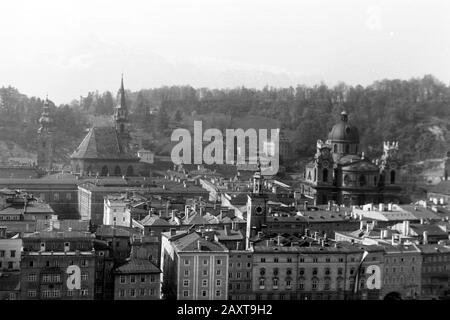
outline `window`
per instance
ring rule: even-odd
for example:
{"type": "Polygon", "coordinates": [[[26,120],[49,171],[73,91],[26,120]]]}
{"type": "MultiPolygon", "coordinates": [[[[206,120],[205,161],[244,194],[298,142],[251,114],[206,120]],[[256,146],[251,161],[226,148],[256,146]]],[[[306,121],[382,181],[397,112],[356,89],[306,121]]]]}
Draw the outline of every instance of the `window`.
{"type": "Polygon", "coordinates": [[[221,280],[217,280],[216,282],[216,286],[221,286],[221,280]]]}
{"type": "Polygon", "coordinates": [[[149,295],[153,296],[155,293],[155,289],[151,288],[149,292],[150,292],[149,295]]]}
{"type": "Polygon", "coordinates": [[[184,260],[184,265],[189,265],[189,260],[185,259],[184,260]]]}
{"type": "Polygon", "coordinates": [[[189,280],[183,280],[183,286],[185,287],[189,286],[189,280]]]}
{"type": "Polygon", "coordinates": [[[355,271],[354,267],[353,269],[352,267],[350,270],[350,275],[353,275],[355,271]]]}
{"type": "Polygon", "coordinates": [[[130,289],[130,295],[131,297],[135,297],[136,296],[136,292],[135,289],[130,289]]]}
{"type": "Polygon", "coordinates": [[[82,289],[81,292],[81,296],[87,296],[88,294],[88,289],[82,289]]]}
{"type": "Polygon", "coordinates": [[[221,259],[217,259],[216,263],[217,265],[221,265],[222,262],[221,259]]]}
{"type": "Polygon", "coordinates": [[[331,271],[330,273],[330,268],[325,268],[325,275],[330,275],[331,271]]]}
{"type": "Polygon", "coordinates": [[[71,200],[72,196],[71,198],[71,193],[66,193],[66,200],[71,200]]]}
{"type": "Polygon", "coordinates": [[[0,250],[0,257],[5,257],[5,251],[4,250],[0,250]]]}
{"type": "Polygon", "coordinates": [[[42,281],[45,282],[51,282],[51,275],[47,274],[44,274],[42,278],[42,281]]]}
{"type": "Polygon", "coordinates": [[[317,278],[314,278],[312,281],[312,290],[316,290],[318,289],[319,281],[317,278]]]}
{"type": "Polygon", "coordinates": [[[183,292],[183,296],[186,297],[190,296],[189,295],[189,291],[185,290],[183,292]]]}
{"type": "Polygon", "coordinates": [[[28,281],[31,282],[36,282],[37,278],[37,275],[35,274],[29,274],[28,277],[28,281]]]}
{"type": "Polygon", "coordinates": [[[216,292],[216,297],[220,297],[221,296],[221,292],[222,291],[218,290],[216,292]]]}
{"type": "Polygon", "coordinates": [[[286,285],[287,287],[291,287],[291,280],[286,280],[286,285]]]}
{"type": "Polygon", "coordinates": [[[88,265],[88,260],[81,260],[81,264],[83,267],[87,267],[88,265]]]}
{"type": "Polygon", "coordinates": [[[203,272],[203,276],[207,276],[208,274],[208,270],[204,269],[203,272]]]}
{"type": "Polygon", "coordinates": [[[36,297],[36,290],[28,290],[28,294],[27,292],[28,297],[36,297]]]}
{"type": "Polygon", "coordinates": [[[280,273],[279,272],[278,268],[274,268],[273,271],[273,275],[276,276],[280,273]]]}
{"type": "Polygon", "coordinates": [[[152,275],[150,277],[150,282],[155,282],[155,277],[156,276],[152,275]]]}
{"type": "Polygon", "coordinates": [[[202,290],[202,296],[205,297],[207,296],[207,291],[206,290],[202,290]]]}
{"type": "Polygon", "coordinates": [[[119,293],[120,298],[121,297],[125,297],[125,290],[123,289],[121,289],[119,293]]]}
{"type": "Polygon", "coordinates": [[[10,253],[10,257],[13,258],[16,256],[16,251],[15,250],[11,250],[10,253]]]}
{"type": "Polygon", "coordinates": [[[59,200],[59,193],[54,193],[54,200],[57,201],[59,200]]]}
{"type": "Polygon", "coordinates": [[[286,271],[287,276],[288,275],[291,275],[292,273],[292,271],[289,267],[286,271]]]}
{"type": "Polygon", "coordinates": [[[322,173],[323,177],[322,175],[323,180],[321,181],[326,182],[328,181],[328,169],[324,168],[326,169],[323,169],[322,173]]]}
{"type": "Polygon", "coordinates": [[[275,257],[274,259],[274,263],[278,263],[279,261],[278,257],[275,257]]]}
{"type": "Polygon", "coordinates": [[[261,268],[260,271],[260,275],[263,276],[265,275],[265,268],[261,268]]]}
{"type": "Polygon", "coordinates": [[[83,281],[87,281],[88,279],[88,273],[83,273],[81,276],[81,280],[83,281]]]}
{"type": "Polygon", "coordinates": [[[202,285],[203,287],[207,287],[208,285],[208,280],[204,279],[202,281],[202,285]]]}
{"type": "Polygon", "coordinates": [[[221,270],[219,269],[217,270],[216,271],[216,275],[220,276],[221,274],[221,270]]]}
{"type": "Polygon", "coordinates": [[[74,290],[68,290],[67,292],[67,296],[70,297],[72,297],[74,292],[74,290]]]}
{"type": "Polygon", "coordinates": [[[324,286],[324,290],[328,290],[326,291],[330,290],[331,284],[331,280],[329,278],[325,278],[324,286]]]}
{"type": "Polygon", "coordinates": [[[304,275],[305,273],[305,269],[304,268],[300,268],[299,271],[299,275],[304,275]]]}
{"type": "Polygon", "coordinates": [[[140,280],[141,278],[141,283],[144,283],[146,279],[144,275],[141,275],[140,280]]]}
{"type": "Polygon", "coordinates": [[[123,275],[121,275],[120,278],[120,282],[121,284],[125,284],[126,282],[126,277],[123,275]]]}
{"type": "Polygon", "coordinates": [[[273,278],[273,285],[274,289],[278,288],[278,278],[273,278]]]}
{"type": "Polygon", "coordinates": [[[136,281],[135,275],[131,275],[130,278],[130,283],[135,283],[136,281]]]}
{"type": "Polygon", "coordinates": [[[338,272],[337,270],[338,275],[342,275],[343,273],[343,268],[338,268],[338,272]]]}
{"type": "Polygon", "coordinates": [[[145,288],[141,288],[140,291],[140,296],[145,296],[145,288]]]}
{"type": "Polygon", "coordinates": [[[203,260],[203,265],[207,265],[208,264],[208,260],[206,259],[203,260]]]}
{"type": "Polygon", "coordinates": [[[8,269],[13,269],[13,262],[9,261],[8,264],[8,269]]]}
{"type": "Polygon", "coordinates": [[[315,275],[319,274],[318,273],[318,269],[317,268],[313,268],[312,274],[315,275]]]}
{"type": "Polygon", "coordinates": [[[265,258],[261,258],[261,262],[266,262],[266,259],[265,258]]]}
{"type": "Polygon", "coordinates": [[[264,278],[260,278],[259,283],[260,289],[264,289],[265,283],[265,279],[264,278]]]}
{"type": "Polygon", "coordinates": [[[241,273],[239,272],[238,271],[236,275],[237,279],[240,279],[241,277],[241,273]]]}
{"type": "Polygon", "coordinates": [[[54,267],[59,267],[59,262],[60,261],[56,260],[54,262],[54,267]]]}
{"type": "Polygon", "coordinates": [[[313,258],[313,263],[317,263],[318,262],[318,258],[313,258]]]}

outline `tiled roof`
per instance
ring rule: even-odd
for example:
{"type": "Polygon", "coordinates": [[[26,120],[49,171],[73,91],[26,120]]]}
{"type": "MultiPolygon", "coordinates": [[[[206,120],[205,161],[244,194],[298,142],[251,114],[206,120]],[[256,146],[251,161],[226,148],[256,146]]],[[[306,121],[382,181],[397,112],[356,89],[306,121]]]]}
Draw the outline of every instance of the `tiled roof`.
{"type": "Polygon", "coordinates": [[[130,228],[120,227],[116,226],[116,227],[109,225],[99,225],[95,233],[97,236],[104,237],[112,237],[113,235],[116,237],[131,237],[132,234],[138,233],[140,233],[130,228]]]}
{"type": "Polygon", "coordinates": [[[430,192],[449,195],[450,193],[450,180],[443,180],[436,185],[428,187],[426,191],[430,192]]]}
{"type": "Polygon", "coordinates": [[[203,239],[197,232],[191,232],[193,233],[188,233],[180,237],[173,241],[174,247],[179,251],[198,251],[198,241],[200,241],[200,245],[201,249],[200,251],[225,251],[227,250],[224,246],[219,243],[212,241],[203,239]]]}
{"type": "Polygon", "coordinates": [[[25,238],[29,239],[34,238],[40,239],[45,238],[62,238],[66,239],[79,238],[92,238],[95,236],[89,232],[73,231],[37,231],[39,232],[29,233],[25,233],[23,236],[24,240],[25,238]]]}
{"type": "Polygon", "coordinates": [[[161,219],[158,215],[150,214],[140,221],[141,224],[145,226],[171,226],[171,224],[167,221],[163,219],[161,219]]]}
{"type": "Polygon", "coordinates": [[[93,127],[86,136],[78,147],[70,157],[74,159],[113,159],[140,160],[137,156],[124,152],[119,140],[117,132],[114,127],[93,127]]]}
{"type": "Polygon", "coordinates": [[[161,270],[151,262],[147,260],[139,259],[132,259],[125,264],[121,266],[116,269],[115,273],[120,274],[132,274],[153,273],[161,273],[161,270]]]}

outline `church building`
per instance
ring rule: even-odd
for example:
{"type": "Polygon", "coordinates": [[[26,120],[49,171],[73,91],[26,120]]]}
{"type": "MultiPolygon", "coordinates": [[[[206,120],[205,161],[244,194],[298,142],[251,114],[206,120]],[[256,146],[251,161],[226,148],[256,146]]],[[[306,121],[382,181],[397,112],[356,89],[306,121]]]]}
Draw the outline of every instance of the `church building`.
{"type": "Polygon", "coordinates": [[[50,102],[47,97],[44,103],[43,107],[43,111],[39,120],[40,127],[37,132],[38,136],[38,145],[37,164],[38,168],[47,171],[51,171],[53,164],[53,154],[54,150],[53,135],[53,120],[50,114],[50,102]]]}
{"type": "Polygon", "coordinates": [[[360,150],[358,129],[348,121],[348,114],[343,110],[340,122],[334,125],[329,133],[327,142],[318,139],[316,153],[313,161],[307,163],[301,185],[302,193],[312,198],[316,204],[326,204],[331,201],[348,206],[353,205],[363,205],[367,203],[392,202],[397,202],[401,190],[399,173],[398,148],[398,142],[384,142],[384,148],[382,157],[373,161],[367,158],[360,150]]]}
{"type": "Polygon", "coordinates": [[[81,176],[87,176],[92,175],[97,176],[134,176],[138,175],[140,168],[140,158],[131,150],[130,146],[131,138],[128,126],[129,122],[128,113],[125,96],[125,91],[122,76],[121,86],[118,93],[117,100],[117,105],[114,111],[114,127],[92,127],[77,149],[71,154],[71,165],[73,171],[81,176]]]}

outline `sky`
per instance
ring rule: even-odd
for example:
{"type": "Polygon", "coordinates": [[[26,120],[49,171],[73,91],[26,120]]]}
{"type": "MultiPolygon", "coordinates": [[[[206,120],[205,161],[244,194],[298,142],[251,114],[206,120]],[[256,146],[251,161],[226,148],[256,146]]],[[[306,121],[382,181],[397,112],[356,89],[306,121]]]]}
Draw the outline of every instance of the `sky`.
{"type": "Polygon", "coordinates": [[[47,94],[57,104],[69,102],[95,90],[117,92],[122,71],[126,88],[133,91],[165,85],[191,85],[195,87],[221,88],[243,86],[261,88],[266,85],[280,87],[317,84],[322,81],[328,85],[334,85],[340,81],[353,85],[367,85],[382,79],[407,79],[432,74],[445,83],[450,84],[450,0],[391,0],[387,1],[363,0],[317,0],[311,1],[269,0],[111,0],[16,0],[2,2],[0,24],[0,86],[14,86],[27,95],[43,97],[47,94]]]}

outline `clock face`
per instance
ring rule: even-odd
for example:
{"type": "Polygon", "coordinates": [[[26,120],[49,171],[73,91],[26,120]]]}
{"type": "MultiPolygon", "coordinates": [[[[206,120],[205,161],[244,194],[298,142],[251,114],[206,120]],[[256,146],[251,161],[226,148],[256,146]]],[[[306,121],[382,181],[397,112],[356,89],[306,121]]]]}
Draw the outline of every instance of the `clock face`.
{"type": "Polygon", "coordinates": [[[261,206],[257,206],[259,207],[256,207],[255,211],[257,215],[261,215],[263,212],[263,208],[261,206]]]}
{"type": "Polygon", "coordinates": [[[329,162],[325,160],[325,161],[322,162],[322,166],[325,168],[328,168],[329,164],[329,162]]]}

